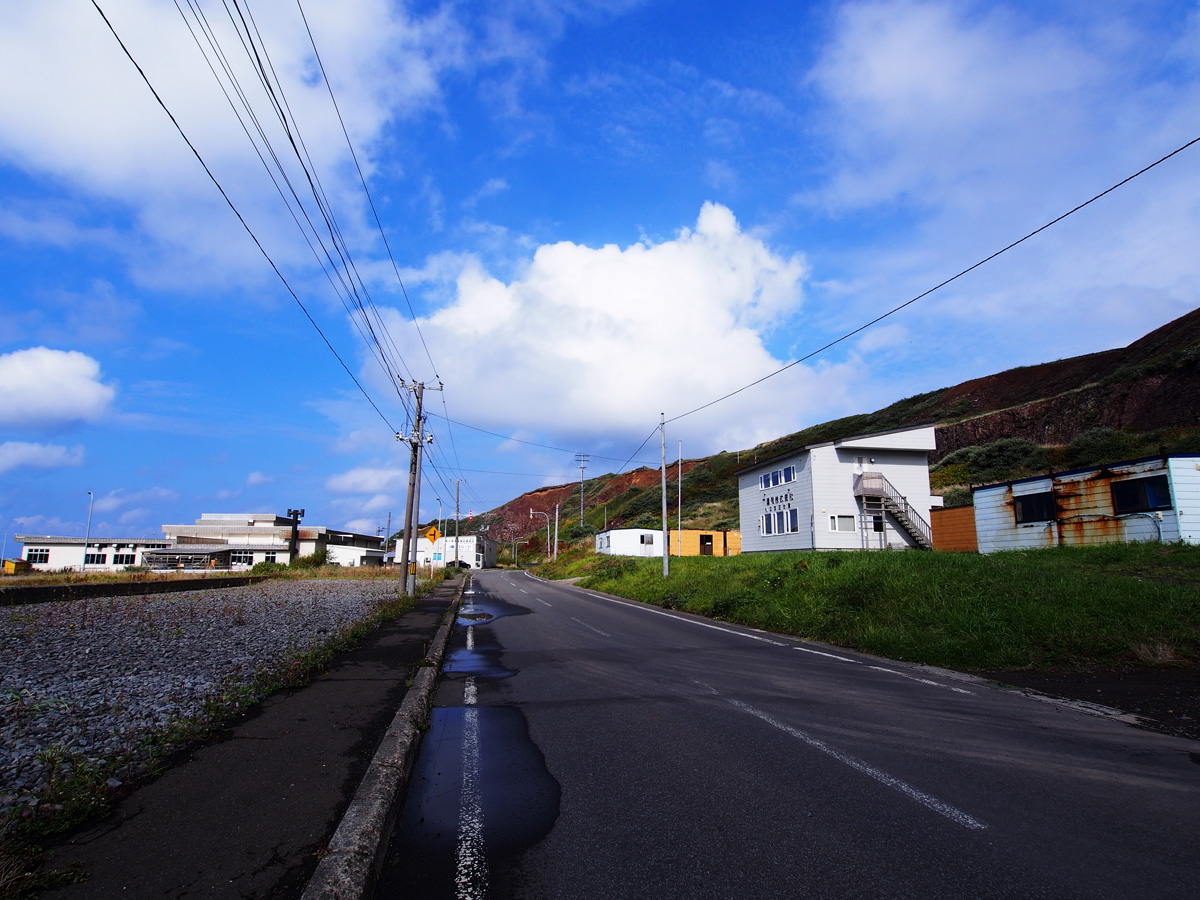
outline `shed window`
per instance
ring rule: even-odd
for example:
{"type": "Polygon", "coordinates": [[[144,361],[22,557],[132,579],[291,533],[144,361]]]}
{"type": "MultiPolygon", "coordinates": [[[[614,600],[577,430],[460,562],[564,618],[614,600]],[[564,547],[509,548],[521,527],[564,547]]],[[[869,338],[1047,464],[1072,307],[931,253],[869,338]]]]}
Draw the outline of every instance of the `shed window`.
{"type": "Polygon", "coordinates": [[[644,545],[654,545],[654,534],[644,534],[639,536],[640,538],[640,543],[644,545]]]}
{"type": "Polygon", "coordinates": [[[1055,506],[1052,492],[1047,492],[1028,494],[1014,498],[1014,510],[1016,523],[1048,522],[1055,520],[1055,506]]]}
{"type": "Polygon", "coordinates": [[[1167,475],[1158,475],[1150,477],[1113,482],[1111,486],[1114,511],[1117,515],[1171,508],[1171,501],[1167,475]]]}

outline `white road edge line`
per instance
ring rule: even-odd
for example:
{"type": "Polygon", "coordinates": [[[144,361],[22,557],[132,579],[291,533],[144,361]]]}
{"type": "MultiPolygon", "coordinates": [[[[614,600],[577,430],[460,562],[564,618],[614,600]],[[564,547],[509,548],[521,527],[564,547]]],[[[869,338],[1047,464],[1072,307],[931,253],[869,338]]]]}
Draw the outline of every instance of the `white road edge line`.
{"type": "Polygon", "coordinates": [[[958,809],[909,785],[905,782],[852,756],[844,753],[815,738],[776,719],[766,713],[740,701],[731,699],[730,703],[791,736],[828,755],[847,766],[903,794],[968,829],[985,830],[988,826],[958,809]]]}
{"type": "Polygon", "coordinates": [[[878,671],[893,674],[900,677],[959,693],[973,696],[973,692],[964,689],[942,684],[938,682],[885,667],[872,665],[867,668],[878,671]]]}
{"type": "Polygon", "coordinates": [[[466,678],[464,690],[463,769],[456,854],[455,895],[462,900],[484,900],[488,894],[488,877],[486,851],[483,838],[483,813],[480,789],[480,745],[476,686],[474,676],[466,678]]]}
{"type": "Polygon", "coordinates": [[[862,664],[857,660],[838,655],[801,646],[797,646],[793,649],[804,652],[854,664],[862,664]]]}
{"type": "Polygon", "coordinates": [[[546,606],[552,608],[553,605],[539,597],[533,597],[536,601],[541,603],[546,606]]]}
{"type": "Polygon", "coordinates": [[[603,631],[575,617],[571,617],[573,621],[583,626],[604,637],[611,637],[611,634],[603,631]]]}
{"type": "Polygon", "coordinates": [[[603,600],[650,613],[670,617],[674,620],[712,629],[733,635],[763,642],[777,646],[789,646],[787,643],[771,639],[761,635],[752,634],[689,618],[682,617],[647,605],[613,598],[588,591],[584,591],[590,596],[603,600]]]}

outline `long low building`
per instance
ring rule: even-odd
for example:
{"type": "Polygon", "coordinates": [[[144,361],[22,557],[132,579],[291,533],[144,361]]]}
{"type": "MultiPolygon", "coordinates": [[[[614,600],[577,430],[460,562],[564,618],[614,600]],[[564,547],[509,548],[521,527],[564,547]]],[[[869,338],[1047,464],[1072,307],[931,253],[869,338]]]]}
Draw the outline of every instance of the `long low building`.
{"type": "Polygon", "coordinates": [[[304,526],[291,518],[269,514],[243,514],[207,513],[190,525],[163,525],[163,538],[125,538],[91,537],[84,537],[18,534],[14,538],[24,545],[23,557],[35,570],[53,571],[119,571],[131,566],[162,570],[245,570],[262,561],[286,564],[297,557],[325,551],[329,562],[344,566],[382,566],[385,557],[382,537],[317,526],[304,526]]]}
{"type": "Polygon", "coordinates": [[[1180,542],[1192,544],[1200,542],[1200,454],[1174,454],[1129,460],[973,488],[974,520],[979,552],[1138,541],[1180,542]]]}
{"type": "MultiPolygon", "coordinates": [[[[721,557],[737,555],[741,553],[741,535],[739,531],[728,531],[707,529],[671,529],[668,533],[667,546],[669,555],[698,556],[717,556],[721,557]]],[[[662,531],[657,529],[623,528],[609,530],[595,535],[595,551],[600,554],[645,557],[662,556],[662,531]]]]}

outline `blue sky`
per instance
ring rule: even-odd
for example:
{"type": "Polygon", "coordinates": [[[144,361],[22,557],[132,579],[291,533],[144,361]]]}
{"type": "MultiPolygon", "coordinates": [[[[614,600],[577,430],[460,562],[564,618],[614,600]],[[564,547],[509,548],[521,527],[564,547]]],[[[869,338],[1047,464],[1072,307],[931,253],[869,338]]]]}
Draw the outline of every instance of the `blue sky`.
{"type": "MultiPolygon", "coordinates": [[[[462,478],[462,509],[482,512],[530,488],[577,478],[573,452],[592,454],[588,476],[617,469],[658,424],[761,377],[943,280],[1200,134],[1200,11],[1196,3],[732,2],[395,3],[375,0],[306,1],[303,8],[408,295],[402,295],[295,2],[246,2],[383,333],[392,374],[446,386],[427,397],[434,443],[421,503],[424,520],[453,507],[453,482],[462,478]]],[[[314,320],[379,409],[372,408],[238,223],[88,1],[49,0],[0,8],[0,530],[82,535],[93,490],[93,534],[140,537],[209,512],[308,510],[307,522],[371,532],[402,515],[408,453],[393,432],[406,429],[406,402],[369,349],[280,198],[175,5],[157,0],[102,0],[101,7],[314,320]]],[[[745,448],[795,429],[1003,369],[1122,345],[1196,307],[1200,265],[1200,146],[1192,148],[971,275],[803,365],[668,427],[668,458],[745,448]]],[[[277,151],[288,148],[221,3],[202,0],[200,7],[277,151]]],[[[284,168],[303,186],[303,170],[283,153],[284,168]]],[[[657,463],[656,437],[635,458],[657,463]]]]}

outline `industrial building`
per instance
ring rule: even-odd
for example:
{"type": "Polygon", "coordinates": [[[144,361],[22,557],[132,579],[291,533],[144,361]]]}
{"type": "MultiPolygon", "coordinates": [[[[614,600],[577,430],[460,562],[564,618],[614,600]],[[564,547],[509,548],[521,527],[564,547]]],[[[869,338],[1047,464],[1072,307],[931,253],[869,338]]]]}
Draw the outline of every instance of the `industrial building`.
{"type": "Polygon", "coordinates": [[[1002,550],[1139,541],[1198,543],[1200,539],[1200,454],[1174,454],[1131,460],[978,487],[973,490],[975,527],[979,553],[989,553],[1002,550]]]}
{"type": "Polygon", "coordinates": [[[329,562],[344,566],[379,566],[384,563],[383,538],[323,527],[299,525],[299,519],[267,513],[251,514],[205,513],[191,525],[164,525],[162,538],[116,538],[94,537],[85,538],[43,535],[16,535],[16,540],[24,545],[24,559],[39,571],[81,570],[86,562],[87,571],[120,571],[129,565],[162,570],[244,570],[260,562],[289,563],[292,559],[325,550],[329,562]]]}
{"type": "Polygon", "coordinates": [[[738,470],[742,552],[759,552],[789,550],[933,549],[930,509],[942,505],[942,498],[930,494],[928,453],[936,448],[934,426],[928,425],[845,438],[809,445],[738,470]]]}

